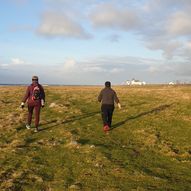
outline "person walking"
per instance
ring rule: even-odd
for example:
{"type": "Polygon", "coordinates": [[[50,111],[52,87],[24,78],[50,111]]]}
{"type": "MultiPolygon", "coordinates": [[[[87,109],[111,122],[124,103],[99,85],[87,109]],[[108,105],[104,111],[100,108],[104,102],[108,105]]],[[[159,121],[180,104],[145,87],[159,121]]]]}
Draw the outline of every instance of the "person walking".
{"type": "Polygon", "coordinates": [[[33,76],[32,79],[32,84],[28,86],[25,94],[22,100],[22,102],[20,106],[22,108],[24,108],[25,103],[27,100],[28,108],[28,116],[27,121],[26,128],[29,129],[31,128],[31,124],[33,112],[34,109],[35,113],[35,132],[37,132],[39,131],[38,127],[39,125],[40,115],[40,111],[41,107],[44,107],[45,101],[45,93],[43,88],[42,85],[40,85],[38,81],[38,77],[37,76],[33,76]]]}
{"type": "Polygon", "coordinates": [[[101,102],[101,111],[103,123],[103,128],[104,132],[105,132],[109,131],[111,127],[112,121],[113,112],[115,107],[114,103],[115,101],[120,109],[121,109],[121,105],[118,98],[116,93],[111,87],[111,82],[107,81],[105,83],[105,88],[101,90],[101,91],[98,97],[98,101],[101,102]]]}

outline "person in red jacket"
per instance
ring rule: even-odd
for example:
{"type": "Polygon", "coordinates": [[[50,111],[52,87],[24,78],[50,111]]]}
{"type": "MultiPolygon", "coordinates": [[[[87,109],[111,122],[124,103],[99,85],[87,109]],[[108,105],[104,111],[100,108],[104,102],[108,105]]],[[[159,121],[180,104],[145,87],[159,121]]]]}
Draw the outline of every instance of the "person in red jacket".
{"type": "Polygon", "coordinates": [[[105,83],[105,88],[101,90],[101,91],[98,97],[98,101],[101,102],[101,108],[103,124],[104,127],[103,128],[105,132],[109,131],[111,127],[112,121],[112,117],[115,106],[114,108],[114,103],[115,101],[120,109],[121,109],[121,106],[118,98],[116,93],[111,87],[111,82],[107,81],[105,83]]]}
{"type": "Polygon", "coordinates": [[[41,107],[44,107],[45,99],[45,93],[43,87],[38,82],[38,78],[37,76],[33,76],[32,79],[32,84],[28,86],[24,97],[23,98],[21,105],[21,108],[24,108],[24,105],[27,100],[28,108],[28,115],[26,127],[28,129],[30,129],[31,125],[32,118],[33,112],[34,109],[35,113],[35,132],[38,132],[39,129],[38,129],[40,117],[40,111],[41,107]]]}

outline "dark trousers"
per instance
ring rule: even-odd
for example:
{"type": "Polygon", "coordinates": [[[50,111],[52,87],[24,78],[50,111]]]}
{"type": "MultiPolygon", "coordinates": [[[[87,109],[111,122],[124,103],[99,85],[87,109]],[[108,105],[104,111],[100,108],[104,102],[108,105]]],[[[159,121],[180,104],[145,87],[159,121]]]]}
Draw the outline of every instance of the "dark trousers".
{"type": "Polygon", "coordinates": [[[111,127],[112,121],[112,117],[114,109],[114,105],[109,105],[104,104],[101,106],[102,118],[104,127],[105,125],[109,125],[107,126],[111,127]]]}
{"type": "Polygon", "coordinates": [[[28,124],[31,125],[32,118],[33,112],[34,109],[35,111],[35,127],[38,128],[40,117],[40,113],[41,105],[39,104],[32,104],[28,105],[28,124]]]}

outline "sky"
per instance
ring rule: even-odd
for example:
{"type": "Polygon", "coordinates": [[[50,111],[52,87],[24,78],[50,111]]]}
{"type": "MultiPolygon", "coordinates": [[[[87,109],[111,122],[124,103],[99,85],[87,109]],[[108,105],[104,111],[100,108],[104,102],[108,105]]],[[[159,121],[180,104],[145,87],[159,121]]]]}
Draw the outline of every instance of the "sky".
{"type": "Polygon", "coordinates": [[[148,83],[167,83],[171,81],[191,82],[191,0],[79,0],[0,0],[0,83],[30,83],[33,75],[39,76],[40,83],[49,84],[84,85],[100,85],[109,80],[114,84],[120,84],[133,78],[148,83]]]}

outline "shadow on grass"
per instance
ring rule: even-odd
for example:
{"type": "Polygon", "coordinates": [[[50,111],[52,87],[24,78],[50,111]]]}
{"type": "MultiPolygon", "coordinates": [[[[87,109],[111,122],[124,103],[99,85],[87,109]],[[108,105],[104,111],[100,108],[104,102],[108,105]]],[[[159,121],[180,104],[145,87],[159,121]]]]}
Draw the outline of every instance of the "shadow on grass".
{"type": "MultiPolygon", "coordinates": [[[[87,113],[82,115],[76,116],[70,117],[72,118],[67,119],[60,123],[49,126],[45,128],[39,130],[42,131],[47,130],[57,126],[61,124],[65,124],[74,122],[80,120],[91,117],[101,112],[99,111],[94,111],[96,112],[87,113]]],[[[52,124],[57,122],[57,120],[53,120],[50,122],[39,125],[42,127],[46,125],[52,124]]]]}
{"type": "Polygon", "coordinates": [[[112,149],[113,147],[114,146],[109,143],[106,144],[102,143],[98,143],[98,140],[94,141],[96,140],[90,139],[79,139],[78,142],[79,143],[82,145],[95,145],[93,146],[98,147],[106,149],[112,149]]]}
{"type": "Polygon", "coordinates": [[[165,104],[158,107],[154,108],[149,111],[143,112],[137,115],[133,116],[131,116],[122,121],[118,122],[119,123],[114,124],[110,130],[112,130],[119,127],[129,121],[132,120],[139,118],[146,115],[155,113],[156,114],[172,106],[174,103],[170,103],[172,104],[165,104]]]}

